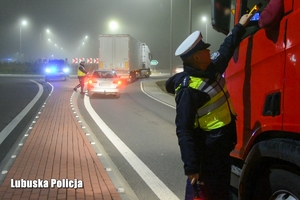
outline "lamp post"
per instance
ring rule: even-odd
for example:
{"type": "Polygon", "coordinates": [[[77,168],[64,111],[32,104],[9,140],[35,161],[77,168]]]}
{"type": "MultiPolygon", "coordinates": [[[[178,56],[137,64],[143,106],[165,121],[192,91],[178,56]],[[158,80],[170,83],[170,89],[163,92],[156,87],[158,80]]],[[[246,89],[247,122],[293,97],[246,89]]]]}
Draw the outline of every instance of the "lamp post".
{"type": "Polygon", "coordinates": [[[189,0],[189,34],[193,33],[192,32],[192,0],[189,0]]]}
{"type": "Polygon", "coordinates": [[[20,25],[20,59],[22,56],[22,26],[25,26],[27,23],[27,21],[23,20],[20,25]]]}
{"type": "Polygon", "coordinates": [[[173,22],[173,18],[172,14],[173,16],[172,10],[173,4],[172,0],[170,0],[171,5],[170,6],[170,76],[172,76],[173,70],[173,44],[172,46],[173,42],[173,25],[172,27],[173,22]]]}
{"type": "Polygon", "coordinates": [[[43,60],[46,55],[46,47],[45,43],[47,36],[45,35],[49,35],[51,33],[49,29],[44,29],[46,30],[41,31],[40,36],[40,58],[43,60]]]}
{"type": "MultiPolygon", "coordinates": [[[[173,2],[174,1],[170,0],[170,5],[171,3],[170,8],[170,76],[172,76],[173,72],[173,25],[172,27],[173,21],[173,12],[172,14],[173,6],[173,2]]],[[[189,0],[189,17],[188,21],[189,23],[188,32],[191,33],[192,31],[192,0],[189,0]]]]}
{"type": "Polygon", "coordinates": [[[204,37],[206,37],[205,41],[206,40],[205,42],[207,42],[207,20],[206,16],[203,16],[202,19],[203,23],[204,21],[206,26],[206,30],[205,34],[206,36],[204,37]]]}
{"type": "Polygon", "coordinates": [[[45,36],[49,39],[47,39],[48,43],[44,40],[45,42],[45,53],[44,54],[46,59],[48,58],[46,57],[50,57],[46,55],[50,54],[49,53],[50,48],[48,47],[51,45],[47,44],[52,41],[51,40],[49,37],[53,35],[52,34],[50,30],[48,29],[46,29],[46,35],[48,36],[45,36]]]}

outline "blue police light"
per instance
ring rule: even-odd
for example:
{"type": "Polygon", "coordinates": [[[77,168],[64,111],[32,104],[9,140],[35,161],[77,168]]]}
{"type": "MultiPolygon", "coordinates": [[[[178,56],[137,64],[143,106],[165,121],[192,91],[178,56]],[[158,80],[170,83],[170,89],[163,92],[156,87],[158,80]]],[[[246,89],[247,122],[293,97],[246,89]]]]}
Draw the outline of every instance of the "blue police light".
{"type": "Polygon", "coordinates": [[[51,71],[51,69],[50,68],[46,68],[45,71],[46,73],[50,73],[51,71]]]}
{"type": "Polygon", "coordinates": [[[45,69],[46,73],[55,73],[59,70],[54,66],[49,66],[51,67],[48,67],[45,69]]]}
{"type": "Polygon", "coordinates": [[[69,68],[63,68],[63,72],[66,73],[68,73],[69,72],[69,68]]]}
{"type": "Polygon", "coordinates": [[[55,73],[59,70],[57,68],[53,66],[52,68],[51,66],[51,72],[54,73],[55,73]]]}

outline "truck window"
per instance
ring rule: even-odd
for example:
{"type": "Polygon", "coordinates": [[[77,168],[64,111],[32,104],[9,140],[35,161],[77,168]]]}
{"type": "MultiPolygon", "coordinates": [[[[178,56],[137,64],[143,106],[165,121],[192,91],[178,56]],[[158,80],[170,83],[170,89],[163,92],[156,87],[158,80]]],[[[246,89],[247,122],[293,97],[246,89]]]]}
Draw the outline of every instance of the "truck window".
{"type": "MultiPolygon", "coordinates": [[[[249,13],[252,8],[260,2],[259,0],[243,0],[242,2],[241,13],[241,17],[244,14],[249,13]]],[[[259,13],[266,7],[267,1],[261,1],[262,5],[262,6],[259,11],[259,13]]]]}
{"type": "MultiPolygon", "coordinates": [[[[244,36],[242,37],[244,38],[250,35],[255,33],[256,31],[260,29],[258,25],[258,22],[261,11],[266,7],[266,1],[264,1],[260,3],[262,3],[262,6],[258,12],[251,18],[250,22],[247,26],[246,28],[246,32],[244,36]]],[[[242,2],[241,13],[240,17],[245,14],[249,13],[252,8],[260,2],[257,0],[243,0],[242,2]]]]}

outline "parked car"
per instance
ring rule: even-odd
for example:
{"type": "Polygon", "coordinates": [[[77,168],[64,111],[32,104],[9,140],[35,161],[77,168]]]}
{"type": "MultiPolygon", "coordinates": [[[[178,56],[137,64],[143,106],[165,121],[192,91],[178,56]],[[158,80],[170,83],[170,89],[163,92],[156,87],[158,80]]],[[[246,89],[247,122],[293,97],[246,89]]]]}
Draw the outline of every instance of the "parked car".
{"type": "Polygon", "coordinates": [[[57,59],[53,60],[49,60],[47,64],[46,63],[45,72],[45,81],[56,80],[63,80],[65,81],[69,75],[69,68],[66,63],[65,60],[61,59],[57,59]]]}
{"type": "Polygon", "coordinates": [[[95,70],[89,75],[88,80],[87,87],[88,97],[92,97],[93,94],[97,94],[114,95],[118,98],[120,97],[120,92],[121,80],[118,76],[116,72],[112,70],[95,70]]]}

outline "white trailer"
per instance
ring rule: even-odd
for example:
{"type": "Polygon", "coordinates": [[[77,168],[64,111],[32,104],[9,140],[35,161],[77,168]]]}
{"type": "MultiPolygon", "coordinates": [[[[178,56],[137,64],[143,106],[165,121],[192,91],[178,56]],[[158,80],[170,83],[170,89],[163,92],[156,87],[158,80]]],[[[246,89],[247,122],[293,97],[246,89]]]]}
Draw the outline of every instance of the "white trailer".
{"type": "Polygon", "coordinates": [[[141,77],[149,77],[151,73],[150,68],[151,54],[149,49],[147,45],[135,39],[131,36],[127,34],[107,34],[103,35],[99,35],[99,69],[106,69],[115,70],[118,75],[123,79],[125,79],[130,82],[134,81],[141,77]]]}

